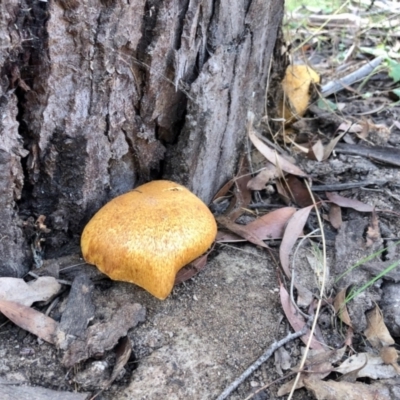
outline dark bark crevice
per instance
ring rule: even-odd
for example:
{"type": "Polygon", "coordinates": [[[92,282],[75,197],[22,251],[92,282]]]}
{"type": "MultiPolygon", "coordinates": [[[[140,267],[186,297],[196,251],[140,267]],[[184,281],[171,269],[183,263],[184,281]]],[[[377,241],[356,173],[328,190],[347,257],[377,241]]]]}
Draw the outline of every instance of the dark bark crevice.
{"type": "Polygon", "coordinates": [[[6,3],[0,17],[0,27],[4,32],[2,46],[2,56],[0,56],[1,78],[0,98],[3,100],[0,109],[3,121],[0,125],[0,151],[2,155],[0,183],[0,203],[2,207],[0,211],[0,275],[13,276],[22,276],[30,266],[32,254],[30,248],[32,237],[32,232],[29,221],[35,219],[32,203],[33,183],[30,178],[28,165],[29,161],[28,155],[32,150],[39,135],[31,130],[25,118],[28,94],[35,87],[36,77],[44,72],[40,67],[42,59],[46,59],[47,36],[44,27],[48,18],[48,3],[31,1],[6,3]]]}

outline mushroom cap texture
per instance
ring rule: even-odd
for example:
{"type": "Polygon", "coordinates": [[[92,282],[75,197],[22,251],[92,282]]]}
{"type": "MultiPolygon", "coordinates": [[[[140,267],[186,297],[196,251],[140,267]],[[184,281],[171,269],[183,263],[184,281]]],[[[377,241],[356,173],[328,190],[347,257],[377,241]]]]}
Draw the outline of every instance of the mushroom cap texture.
{"type": "Polygon", "coordinates": [[[143,288],[159,299],[165,299],[172,291],[177,271],[204,253],[211,245],[216,238],[217,227],[214,217],[205,204],[185,187],[170,181],[160,180],[142,185],[127,193],[113,199],[97,212],[85,227],[81,239],[82,254],[86,262],[97,266],[99,270],[114,280],[131,282],[143,288]]]}
{"type": "Polygon", "coordinates": [[[286,120],[286,124],[291,124],[304,115],[310,104],[313,86],[320,83],[320,76],[313,69],[306,65],[289,65],[286,70],[285,76],[282,82],[282,87],[286,97],[286,101],[291,105],[289,106],[280,104],[278,109],[279,111],[283,110],[283,118],[286,120]]]}

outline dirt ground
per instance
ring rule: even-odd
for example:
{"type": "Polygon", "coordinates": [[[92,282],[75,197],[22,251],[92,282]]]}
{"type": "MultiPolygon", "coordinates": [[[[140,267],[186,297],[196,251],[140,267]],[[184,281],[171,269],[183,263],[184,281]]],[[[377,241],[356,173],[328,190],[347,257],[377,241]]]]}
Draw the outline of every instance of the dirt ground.
{"type": "MultiPolygon", "coordinates": [[[[130,331],[129,336],[133,343],[133,354],[126,368],[126,373],[106,392],[97,398],[110,399],[210,399],[214,398],[274,341],[286,335],[289,329],[279,305],[279,289],[276,266],[264,252],[250,245],[241,245],[235,247],[224,246],[215,252],[207,268],[199,275],[175,288],[171,296],[164,301],[159,301],[141,289],[133,285],[105,280],[99,282],[95,287],[93,298],[96,307],[95,320],[108,320],[121,304],[138,302],[146,307],[147,312],[146,321],[130,331]]],[[[8,382],[33,384],[60,390],[71,390],[75,386],[65,369],[60,364],[60,353],[51,345],[44,342],[40,343],[34,336],[8,323],[2,327],[0,374],[8,382]]],[[[272,361],[262,366],[240,390],[230,398],[239,400],[255,389],[278,378],[272,361]]],[[[91,390],[96,383],[109,373],[109,366],[113,363],[112,355],[107,355],[108,367],[101,374],[86,380],[82,389],[91,390]]],[[[294,342],[287,346],[294,360],[300,353],[299,346],[294,342]]],[[[60,261],[61,265],[73,265],[80,261],[78,257],[67,257],[60,261]]],[[[74,371],[74,374],[93,368],[93,360],[81,366],[82,371],[74,371]]],[[[274,398],[263,395],[255,398],[274,398]]],[[[306,395],[295,398],[308,398],[306,395]]]]}
{"type": "MultiPolygon", "coordinates": [[[[102,279],[93,266],[83,266],[62,270],[67,267],[82,263],[78,252],[62,259],[46,261],[47,266],[59,265],[61,278],[70,281],[80,272],[92,277],[95,283],[91,294],[95,310],[90,325],[110,320],[124,304],[138,303],[146,308],[146,319],[127,332],[133,346],[129,360],[110,388],[97,396],[98,400],[140,399],[197,400],[214,399],[273,343],[292,331],[281,305],[280,282],[289,285],[268,251],[248,243],[217,244],[209,258],[207,267],[193,278],[175,287],[172,294],[164,301],[160,301],[134,285],[102,279]]],[[[296,164],[311,176],[315,185],[325,185],[368,182],[354,187],[333,190],[344,197],[358,200],[376,208],[379,237],[372,245],[368,245],[368,230],[373,224],[373,213],[342,207],[343,222],[337,230],[328,221],[328,207],[320,212],[326,217],[325,230],[328,273],[326,298],[332,300],[340,289],[361,285],[377,276],[382,270],[400,258],[400,247],[394,245],[400,238],[400,162],[389,163],[367,155],[350,154],[337,150],[324,162],[312,161],[292,150],[296,164]],[[384,249],[378,258],[364,263],[337,283],[335,279],[366,256],[384,249]]],[[[39,386],[59,391],[97,393],[100,382],[107,380],[116,361],[115,353],[110,350],[99,358],[93,357],[70,369],[61,366],[62,351],[9,322],[3,317],[0,321],[0,385],[39,386]]],[[[338,93],[336,101],[344,105],[339,114],[341,118],[369,122],[369,135],[361,140],[355,135],[351,135],[355,145],[383,146],[387,149],[398,149],[400,142],[400,106],[389,99],[387,92],[363,100],[346,91],[338,93]],[[375,125],[380,124],[388,129],[383,130],[375,125]]],[[[400,277],[398,267],[363,291],[347,307],[355,331],[351,346],[357,353],[370,349],[362,334],[368,326],[365,313],[378,304],[397,348],[400,344],[400,277]]],[[[253,396],[254,400],[278,399],[277,391],[288,378],[284,376],[300,361],[304,345],[298,339],[288,343],[281,352],[258,368],[228,399],[233,400],[244,399],[265,385],[269,386],[253,396]]],[[[304,242],[297,255],[296,266],[298,282],[316,296],[319,286],[315,270],[321,245],[319,238],[304,242]]],[[[318,321],[319,335],[332,350],[343,346],[346,337],[327,300],[318,321]]],[[[335,133],[335,124],[325,116],[308,113],[305,126],[322,131],[330,139],[335,133]]],[[[385,71],[370,78],[365,90],[371,93],[384,92],[392,83],[385,71]]],[[[260,191],[265,208],[257,210],[262,213],[285,205],[276,191],[260,191]]],[[[68,299],[69,290],[66,285],[59,302],[48,315],[58,322],[68,299]]],[[[385,381],[392,398],[398,398],[400,382],[398,378],[385,381]]],[[[318,226],[316,214],[312,211],[305,230],[309,233],[318,226]]],[[[315,398],[311,392],[301,389],[292,397],[299,400],[315,398]]],[[[279,241],[269,241],[273,253],[277,260],[279,241]]],[[[314,61],[322,65],[323,58],[330,56],[328,48],[314,61]]],[[[313,192],[326,201],[325,190],[313,192]]],[[[39,305],[39,309],[44,312],[49,305],[39,305]]],[[[68,398],[66,394],[58,394],[57,399],[68,398]]]]}

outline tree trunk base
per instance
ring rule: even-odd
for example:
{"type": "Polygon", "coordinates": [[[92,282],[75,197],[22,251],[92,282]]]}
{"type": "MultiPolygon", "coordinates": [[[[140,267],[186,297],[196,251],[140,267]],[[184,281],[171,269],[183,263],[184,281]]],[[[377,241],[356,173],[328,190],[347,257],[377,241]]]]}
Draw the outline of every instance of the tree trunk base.
{"type": "Polygon", "coordinates": [[[233,176],[246,132],[247,112],[252,111],[258,119],[263,115],[270,61],[283,11],[283,1],[266,1],[139,0],[124,2],[117,0],[62,0],[45,2],[11,0],[0,5],[1,68],[0,181],[0,276],[21,276],[30,268],[34,257],[40,265],[40,257],[69,252],[71,244],[77,244],[82,228],[88,220],[105,202],[145,181],[162,177],[185,184],[206,202],[210,201],[217,189],[233,176]],[[41,215],[46,216],[45,227],[33,223],[41,215]]]}

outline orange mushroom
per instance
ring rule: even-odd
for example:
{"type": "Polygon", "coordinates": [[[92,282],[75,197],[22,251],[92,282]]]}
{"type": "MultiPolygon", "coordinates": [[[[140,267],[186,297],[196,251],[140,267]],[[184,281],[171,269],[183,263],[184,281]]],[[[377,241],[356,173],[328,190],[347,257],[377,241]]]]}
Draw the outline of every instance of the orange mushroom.
{"type": "Polygon", "coordinates": [[[283,105],[283,101],[279,106],[279,112],[283,114],[282,116],[285,120],[286,127],[288,126],[303,116],[309,107],[312,95],[315,90],[315,86],[320,83],[320,77],[313,69],[306,65],[288,65],[285,76],[282,82],[282,86],[286,99],[285,98],[287,104],[283,105]]]}
{"type": "Polygon", "coordinates": [[[217,230],[215,219],[205,204],[185,187],[170,181],[160,180],[148,183],[113,199],[97,212],[85,227],[81,239],[82,254],[86,262],[96,265],[99,270],[114,280],[131,282],[143,288],[159,299],[165,299],[172,290],[176,274],[180,269],[201,255],[210,247],[216,236],[217,230]]]}

